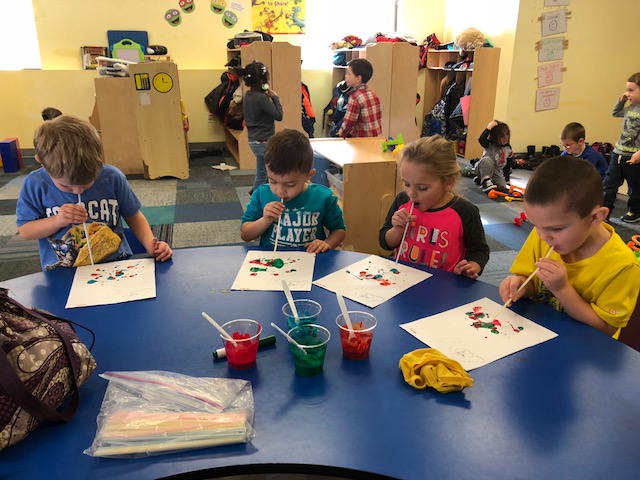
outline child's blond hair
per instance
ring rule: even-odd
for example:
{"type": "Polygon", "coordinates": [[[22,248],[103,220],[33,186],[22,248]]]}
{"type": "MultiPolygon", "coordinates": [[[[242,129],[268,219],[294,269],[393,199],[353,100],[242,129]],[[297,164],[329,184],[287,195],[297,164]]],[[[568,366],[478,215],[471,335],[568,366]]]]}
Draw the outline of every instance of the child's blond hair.
{"type": "Polygon", "coordinates": [[[453,144],[449,141],[438,135],[427,137],[423,137],[405,146],[401,151],[401,162],[408,162],[417,164],[423,166],[429,174],[438,177],[443,181],[449,181],[460,175],[460,168],[457,162],[456,155],[453,149],[453,144]]]}
{"type": "Polygon", "coordinates": [[[58,179],[63,179],[71,185],[86,185],[95,180],[102,166],[102,145],[97,130],[89,123],[73,116],[63,115],[43,123],[35,130],[33,143],[39,161],[51,177],[58,179]]]}

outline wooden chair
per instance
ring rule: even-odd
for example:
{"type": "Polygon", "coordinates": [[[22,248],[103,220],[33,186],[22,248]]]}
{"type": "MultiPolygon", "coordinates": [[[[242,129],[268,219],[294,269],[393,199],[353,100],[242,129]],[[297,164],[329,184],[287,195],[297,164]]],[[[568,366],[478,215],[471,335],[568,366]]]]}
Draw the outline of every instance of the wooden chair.
{"type": "Polygon", "coordinates": [[[621,330],[619,337],[619,341],[620,341],[640,352],[640,295],[634,311],[632,314],[626,327],[621,330]]]}

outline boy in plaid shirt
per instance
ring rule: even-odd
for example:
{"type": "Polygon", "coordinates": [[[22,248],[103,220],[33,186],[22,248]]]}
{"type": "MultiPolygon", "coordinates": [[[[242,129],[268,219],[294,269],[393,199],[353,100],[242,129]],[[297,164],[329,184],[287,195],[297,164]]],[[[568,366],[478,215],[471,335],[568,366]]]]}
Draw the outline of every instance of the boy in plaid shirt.
{"type": "Polygon", "coordinates": [[[341,128],[338,132],[338,137],[379,137],[382,133],[381,107],[379,99],[375,93],[367,87],[367,83],[373,74],[373,68],[370,62],[365,59],[359,58],[351,60],[348,64],[345,79],[348,86],[352,87],[353,91],[349,97],[346,111],[341,128]]]}

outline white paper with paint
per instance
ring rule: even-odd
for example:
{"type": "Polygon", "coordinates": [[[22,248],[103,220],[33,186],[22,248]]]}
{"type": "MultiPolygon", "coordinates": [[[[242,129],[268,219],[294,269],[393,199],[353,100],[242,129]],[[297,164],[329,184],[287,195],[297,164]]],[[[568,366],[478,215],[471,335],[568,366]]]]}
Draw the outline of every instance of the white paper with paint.
{"type": "Polygon", "coordinates": [[[554,338],[557,334],[508,309],[500,314],[500,318],[496,320],[492,316],[500,310],[501,305],[487,298],[483,299],[399,326],[429,346],[438,350],[449,358],[456,360],[468,371],[482,366],[504,357],[554,338]]]}
{"type": "Polygon", "coordinates": [[[230,290],[283,291],[282,280],[286,280],[291,291],[311,291],[313,274],[315,266],[315,253],[310,253],[298,251],[277,251],[274,259],[273,251],[248,251],[230,290]]]}
{"type": "Polygon", "coordinates": [[[77,267],[65,309],[70,308],[90,306],[114,304],[156,297],[155,268],[155,258],[144,258],[143,259],[127,260],[77,267]]]}
{"type": "Polygon", "coordinates": [[[394,261],[372,255],[364,259],[315,281],[314,284],[333,292],[339,292],[345,297],[369,307],[373,308],[401,293],[405,290],[432,276],[430,273],[402,264],[395,265],[394,261]]]}

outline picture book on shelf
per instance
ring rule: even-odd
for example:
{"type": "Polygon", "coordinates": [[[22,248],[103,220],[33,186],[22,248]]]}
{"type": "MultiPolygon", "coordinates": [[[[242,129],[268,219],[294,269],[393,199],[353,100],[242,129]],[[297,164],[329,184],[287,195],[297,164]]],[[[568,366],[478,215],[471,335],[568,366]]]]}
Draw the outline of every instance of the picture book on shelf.
{"type": "Polygon", "coordinates": [[[102,56],[109,57],[109,51],[107,47],[93,46],[80,46],[82,66],[84,70],[93,70],[97,69],[98,65],[97,57],[102,56]]]}

